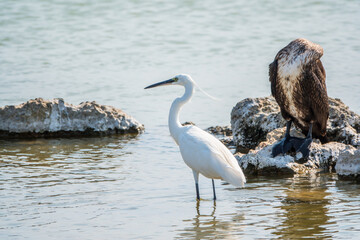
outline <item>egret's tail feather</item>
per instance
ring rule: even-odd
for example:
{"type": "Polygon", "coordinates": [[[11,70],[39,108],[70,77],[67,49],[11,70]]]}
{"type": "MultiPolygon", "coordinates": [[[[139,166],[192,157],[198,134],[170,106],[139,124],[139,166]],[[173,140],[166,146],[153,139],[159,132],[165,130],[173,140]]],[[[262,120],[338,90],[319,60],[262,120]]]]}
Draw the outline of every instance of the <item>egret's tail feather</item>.
{"type": "Polygon", "coordinates": [[[226,169],[226,173],[222,176],[224,180],[237,187],[244,187],[244,183],[246,183],[246,179],[242,171],[238,171],[231,167],[227,167],[226,169]]]}

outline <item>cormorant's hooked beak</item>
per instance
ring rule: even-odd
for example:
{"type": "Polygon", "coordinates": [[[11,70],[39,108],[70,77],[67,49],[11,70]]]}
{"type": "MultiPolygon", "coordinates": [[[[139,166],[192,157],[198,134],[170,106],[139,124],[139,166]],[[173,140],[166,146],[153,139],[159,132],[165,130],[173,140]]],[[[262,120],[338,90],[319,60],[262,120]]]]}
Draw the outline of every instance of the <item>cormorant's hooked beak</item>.
{"type": "Polygon", "coordinates": [[[174,79],[170,79],[168,80],[167,80],[153,84],[146,87],[143,89],[147,89],[156,87],[166,85],[168,85],[176,81],[174,79]]]}

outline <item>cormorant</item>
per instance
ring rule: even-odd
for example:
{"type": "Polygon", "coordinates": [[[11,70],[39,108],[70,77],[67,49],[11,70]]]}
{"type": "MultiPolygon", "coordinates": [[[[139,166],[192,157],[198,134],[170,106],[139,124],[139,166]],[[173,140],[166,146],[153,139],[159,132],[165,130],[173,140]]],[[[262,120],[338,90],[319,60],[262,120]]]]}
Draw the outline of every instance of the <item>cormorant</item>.
{"type": "Polygon", "coordinates": [[[324,68],[320,60],[323,54],[323,48],[319,45],[302,38],[298,38],[291,42],[285,47],[278,52],[274,60],[269,66],[269,79],[271,83],[271,91],[277,102],[281,110],[281,114],[287,122],[287,125],[285,137],[273,147],[272,152],[273,157],[282,153],[286,153],[292,148],[302,153],[304,158],[308,157],[309,153],[309,147],[312,141],[312,136],[319,138],[322,143],[327,142],[326,133],[326,127],[329,114],[328,98],[325,80],[326,76],[324,68]],[[289,132],[291,127],[292,121],[307,137],[303,139],[301,138],[291,137],[289,132]]]}

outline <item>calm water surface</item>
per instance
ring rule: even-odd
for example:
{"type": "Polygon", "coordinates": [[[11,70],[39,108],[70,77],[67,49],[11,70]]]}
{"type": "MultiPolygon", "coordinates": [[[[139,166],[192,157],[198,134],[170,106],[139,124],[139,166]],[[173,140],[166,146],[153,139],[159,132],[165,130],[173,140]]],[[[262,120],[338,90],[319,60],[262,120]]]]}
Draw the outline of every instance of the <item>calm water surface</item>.
{"type": "Polygon", "coordinates": [[[360,187],[350,182],[338,181],[336,175],[322,175],[273,178],[249,178],[245,189],[237,189],[220,181],[216,182],[218,201],[214,205],[210,180],[200,177],[200,189],[203,200],[197,205],[192,174],[183,162],[177,148],[167,132],[167,116],[171,101],[183,92],[180,88],[172,87],[160,89],[142,90],[149,84],[169,78],[178,73],[189,73],[207,92],[223,100],[215,103],[198,92],[191,103],[184,107],[181,117],[182,121],[191,120],[201,127],[229,124],[231,108],[243,98],[270,95],[267,67],[279,49],[295,38],[304,37],[323,45],[325,53],[322,59],[327,73],[328,96],[340,98],[356,112],[360,112],[359,92],[360,88],[360,1],[308,1],[304,2],[274,1],[224,1],[220,2],[180,1],[15,1],[2,0],[0,6],[0,106],[20,103],[36,97],[50,98],[61,97],[74,104],[89,100],[121,108],[145,124],[146,132],[138,136],[68,139],[44,139],[25,141],[0,141],[0,239],[180,239],[289,238],[293,237],[350,239],[358,236],[360,231],[360,187]]]}

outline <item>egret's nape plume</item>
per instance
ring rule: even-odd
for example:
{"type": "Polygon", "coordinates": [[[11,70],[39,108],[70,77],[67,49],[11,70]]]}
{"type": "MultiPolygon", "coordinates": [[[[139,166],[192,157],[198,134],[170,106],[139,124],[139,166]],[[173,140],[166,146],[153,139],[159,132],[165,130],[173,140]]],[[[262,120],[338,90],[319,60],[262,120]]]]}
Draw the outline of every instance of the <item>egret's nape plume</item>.
{"type": "Polygon", "coordinates": [[[204,94],[208,97],[214,100],[219,101],[220,101],[220,99],[215,97],[211,95],[201,88],[200,87],[197,83],[194,82],[195,86],[204,94]]]}

